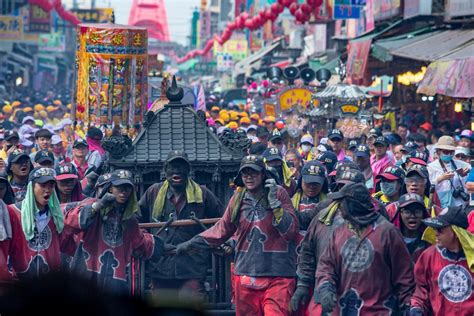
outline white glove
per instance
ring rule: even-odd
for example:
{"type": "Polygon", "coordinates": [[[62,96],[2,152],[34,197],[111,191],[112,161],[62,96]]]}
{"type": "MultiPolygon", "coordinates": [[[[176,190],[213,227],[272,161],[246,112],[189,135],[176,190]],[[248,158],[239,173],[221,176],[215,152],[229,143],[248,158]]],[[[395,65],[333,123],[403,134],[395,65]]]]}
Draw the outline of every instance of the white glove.
{"type": "Polygon", "coordinates": [[[272,209],[276,209],[280,207],[282,203],[278,200],[277,195],[277,184],[275,180],[273,179],[267,179],[265,182],[265,186],[268,190],[268,200],[269,204],[272,209]]]}

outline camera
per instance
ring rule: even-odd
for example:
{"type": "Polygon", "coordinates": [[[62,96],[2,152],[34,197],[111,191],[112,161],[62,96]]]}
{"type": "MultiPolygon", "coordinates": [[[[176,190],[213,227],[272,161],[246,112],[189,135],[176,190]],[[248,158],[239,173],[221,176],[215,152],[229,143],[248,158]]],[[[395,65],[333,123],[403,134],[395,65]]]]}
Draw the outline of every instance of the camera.
{"type": "Polygon", "coordinates": [[[460,198],[464,201],[469,201],[469,195],[465,192],[463,188],[458,188],[460,187],[456,188],[455,188],[453,192],[453,197],[456,198],[460,198]]]}

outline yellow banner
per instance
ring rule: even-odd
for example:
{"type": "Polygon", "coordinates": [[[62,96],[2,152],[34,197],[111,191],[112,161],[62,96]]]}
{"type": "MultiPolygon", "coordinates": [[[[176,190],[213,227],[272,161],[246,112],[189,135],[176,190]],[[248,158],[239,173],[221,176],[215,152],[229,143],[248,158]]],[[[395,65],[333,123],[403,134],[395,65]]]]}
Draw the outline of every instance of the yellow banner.
{"type": "Polygon", "coordinates": [[[0,40],[23,40],[23,24],[22,17],[0,15],[0,40]]]}

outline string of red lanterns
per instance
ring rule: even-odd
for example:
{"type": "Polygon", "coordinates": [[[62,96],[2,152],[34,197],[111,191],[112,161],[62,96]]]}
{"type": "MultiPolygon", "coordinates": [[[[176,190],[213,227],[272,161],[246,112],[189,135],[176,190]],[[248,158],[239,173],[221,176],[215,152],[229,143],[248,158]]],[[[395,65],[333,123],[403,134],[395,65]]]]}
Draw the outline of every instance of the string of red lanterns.
{"type": "Polygon", "coordinates": [[[54,9],[62,19],[69,22],[73,25],[76,26],[81,22],[74,14],[64,8],[61,2],[61,0],[52,0],[54,1],[46,0],[29,0],[28,3],[32,5],[36,5],[48,12],[49,12],[54,9]]]}
{"type": "Polygon", "coordinates": [[[309,21],[312,14],[317,18],[319,12],[319,8],[322,4],[323,0],[306,0],[306,2],[298,5],[297,0],[279,0],[268,8],[264,8],[252,17],[250,17],[246,11],[237,16],[234,21],[228,23],[227,26],[220,36],[215,34],[213,38],[209,39],[203,49],[198,49],[188,52],[184,57],[177,58],[177,63],[182,63],[199,55],[200,56],[207,54],[213,46],[215,40],[221,46],[229,40],[235,30],[241,30],[248,29],[252,31],[260,28],[268,21],[274,22],[283,11],[288,7],[290,14],[294,16],[296,21],[303,24],[309,21]]]}

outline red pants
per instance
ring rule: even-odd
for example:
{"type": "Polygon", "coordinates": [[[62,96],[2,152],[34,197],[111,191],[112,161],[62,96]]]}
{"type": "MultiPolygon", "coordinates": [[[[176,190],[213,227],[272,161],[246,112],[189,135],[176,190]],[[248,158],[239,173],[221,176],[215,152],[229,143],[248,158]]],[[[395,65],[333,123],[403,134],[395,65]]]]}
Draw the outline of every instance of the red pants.
{"type": "Polygon", "coordinates": [[[278,277],[261,277],[255,278],[247,276],[241,276],[235,275],[235,294],[236,316],[253,315],[258,316],[262,315],[269,316],[289,315],[289,305],[292,294],[294,293],[296,282],[294,278],[278,277]]]}
{"type": "Polygon", "coordinates": [[[311,298],[307,310],[307,315],[316,316],[321,316],[322,314],[322,308],[321,304],[317,303],[315,303],[314,298],[311,298]]]}

